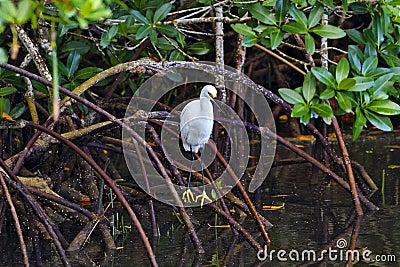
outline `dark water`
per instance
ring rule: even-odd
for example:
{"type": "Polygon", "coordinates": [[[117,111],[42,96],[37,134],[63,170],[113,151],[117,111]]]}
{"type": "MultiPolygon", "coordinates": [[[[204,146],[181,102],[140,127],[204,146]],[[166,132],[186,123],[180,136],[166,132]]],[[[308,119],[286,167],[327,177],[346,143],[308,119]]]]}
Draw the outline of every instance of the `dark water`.
{"type": "MultiPolygon", "coordinates": [[[[268,249],[272,260],[263,262],[257,259],[257,252],[248,245],[240,236],[235,238],[229,228],[211,228],[207,225],[224,225],[224,222],[206,207],[194,209],[193,214],[200,224],[196,226],[206,251],[205,255],[196,255],[184,228],[174,215],[171,207],[158,205],[157,220],[164,223],[159,225],[160,238],[152,241],[159,266],[244,266],[296,266],[304,264],[308,266],[346,266],[346,252],[352,239],[356,238],[356,249],[360,256],[355,266],[400,266],[400,211],[399,207],[400,153],[400,137],[395,134],[386,134],[366,137],[356,143],[350,150],[351,158],[362,164],[380,189],[373,195],[372,200],[381,209],[375,213],[366,215],[360,221],[355,221],[350,194],[333,182],[324,192],[320,200],[315,197],[314,190],[319,180],[312,180],[312,168],[310,164],[294,165],[274,168],[263,186],[260,205],[279,205],[285,202],[285,208],[277,211],[260,211],[274,226],[269,232],[272,243],[268,249]],[[320,264],[309,265],[313,252],[317,254],[325,249],[325,260],[320,264]],[[384,194],[380,193],[384,179],[384,194]],[[284,195],[273,199],[274,195],[284,195]]],[[[76,255],[71,255],[72,266],[148,266],[149,262],[136,231],[132,230],[118,237],[118,244],[122,249],[117,250],[112,256],[95,249],[88,249],[76,255]]],[[[253,221],[247,217],[242,224],[253,234],[259,233],[253,221]]],[[[3,250],[7,247],[1,240],[1,251],[12,257],[13,253],[19,253],[17,246],[8,246],[13,252],[3,250]]],[[[278,148],[278,155],[280,159],[294,157],[292,153],[283,148],[278,148]]],[[[44,266],[56,266],[58,261],[46,260],[44,266]]],[[[311,141],[301,143],[309,151],[311,141]]],[[[3,266],[10,266],[12,262],[9,258],[4,262],[3,266]]],[[[146,223],[147,219],[142,219],[146,229],[151,228],[146,223]]]]}

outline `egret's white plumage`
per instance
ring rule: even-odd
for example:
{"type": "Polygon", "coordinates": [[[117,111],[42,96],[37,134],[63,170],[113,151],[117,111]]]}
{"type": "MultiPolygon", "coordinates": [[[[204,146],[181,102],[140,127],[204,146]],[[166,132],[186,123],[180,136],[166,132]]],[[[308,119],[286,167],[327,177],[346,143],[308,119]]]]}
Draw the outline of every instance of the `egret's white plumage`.
{"type": "Polygon", "coordinates": [[[211,100],[217,96],[217,91],[215,87],[211,85],[206,85],[202,90],[200,94],[200,99],[192,101],[185,106],[181,113],[180,118],[180,128],[183,145],[185,151],[191,151],[197,153],[199,149],[204,147],[210,137],[212,132],[214,116],[213,115],[213,108],[211,100]]]}

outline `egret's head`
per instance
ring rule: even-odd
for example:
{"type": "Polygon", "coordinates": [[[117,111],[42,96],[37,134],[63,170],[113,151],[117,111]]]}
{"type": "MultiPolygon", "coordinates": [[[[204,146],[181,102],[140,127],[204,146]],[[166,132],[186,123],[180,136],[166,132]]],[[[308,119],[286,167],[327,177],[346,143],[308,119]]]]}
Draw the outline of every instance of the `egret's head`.
{"type": "Polygon", "coordinates": [[[201,96],[207,96],[211,98],[212,99],[217,97],[217,92],[216,88],[212,85],[207,85],[204,87],[203,88],[201,92],[201,96]]]}

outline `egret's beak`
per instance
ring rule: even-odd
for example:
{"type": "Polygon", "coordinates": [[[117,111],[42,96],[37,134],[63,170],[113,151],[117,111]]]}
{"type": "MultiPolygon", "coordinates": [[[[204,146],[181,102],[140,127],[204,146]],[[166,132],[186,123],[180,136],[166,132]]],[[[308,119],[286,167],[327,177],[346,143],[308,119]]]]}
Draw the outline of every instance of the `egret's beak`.
{"type": "Polygon", "coordinates": [[[208,95],[213,99],[217,97],[217,95],[209,92],[208,95]]]}
{"type": "Polygon", "coordinates": [[[209,94],[211,98],[211,101],[216,105],[220,112],[224,113],[223,109],[221,108],[220,103],[219,104],[216,100],[215,102],[216,95],[215,94],[213,98],[211,95],[212,94],[209,94]]]}

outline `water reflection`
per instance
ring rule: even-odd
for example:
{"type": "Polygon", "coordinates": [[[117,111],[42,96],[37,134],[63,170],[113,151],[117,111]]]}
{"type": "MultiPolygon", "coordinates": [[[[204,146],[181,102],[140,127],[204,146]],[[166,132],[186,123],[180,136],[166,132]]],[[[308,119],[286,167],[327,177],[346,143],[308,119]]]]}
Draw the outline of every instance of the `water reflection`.
{"type": "MultiPolygon", "coordinates": [[[[315,188],[320,181],[313,178],[313,170],[310,164],[300,164],[273,168],[261,192],[259,205],[285,204],[285,208],[274,211],[260,211],[274,226],[269,232],[272,243],[268,250],[275,251],[271,260],[261,261],[257,258],[257,252],[240,236],[235,235],[230,228],[215,228],[208,225],[223,225],[227,223],[206,207],[193,209],[193,215],[200,224],[195,226],[206,252],[204,255],[196,255],[185,228],[172,213],[172,208],[168,206],[156,205],[156,212],[160,237],[152,242],[160,266],[346,266],[346,258],[331,259],[327,255],[329,248],[338,250],[337,258],[341,251],[353,250],[358,252],[357,266],[400,266],[397,262],[372,262],[376,256],[387,256],[394,255],[400,262],[400,211],[399,206],[400,140],[394,133],[361,139],[354,146],[349,148],[351,158],[362,164],[380,189],[372,196],[372,201],[380,207],[379,211],[357,219],[354,215],[350,194],[333,182],[323,191],[320,198],[316,198],[315,188]],[[314,251],[317,258],[323,253],[326,255],[320,263],[310,259],[295,258],[305,251],[314,251]],[[370,261],[359,256],[371,250],[370,261]],[[278,253],[281,249],[287,253],[279,258],[278,253]],[[339,241],[347,243],[339,250],[339,241]],[[296,251],[300,254],[292,252],[293,262],[289,256],[290,251],[296,251]],[[384,191],[380,190],[384,182],[384,191]],[[281,197],[273,198],[274,194],[281,197]]],[[[86,250],[77,255],[70,255],[72,266],[148,266],[148,260],[135,229],[127,235],[119,238],[117,246],[122,248],[106,255],[100,249],[86,250]]],[[[0,239],[0,266],[20,265],[18,248],[11,246],[19,243],[3,233],[0,239]]],[[[241,213],[234,213],[235,218],[248,229],[256,224],[248,218],[241,217],[241,213]]],[[[281,158],[296,157],[292,153],[280,147],[281,158]]],[[[51,254],[46,256],[43,266],[55,266],[51,254]]],[[[262,239],[255,226],[251,232],[261,243],[262,239]]],[[[143,218],[142,221],[149,234],[151,228],[147,218],[143,218]]],[[[94,248],[102,246],[93,239],[87,247],[94,248]]],[[[307,151],[311,149],[310,143],[302,143],[307,151]]]]}

